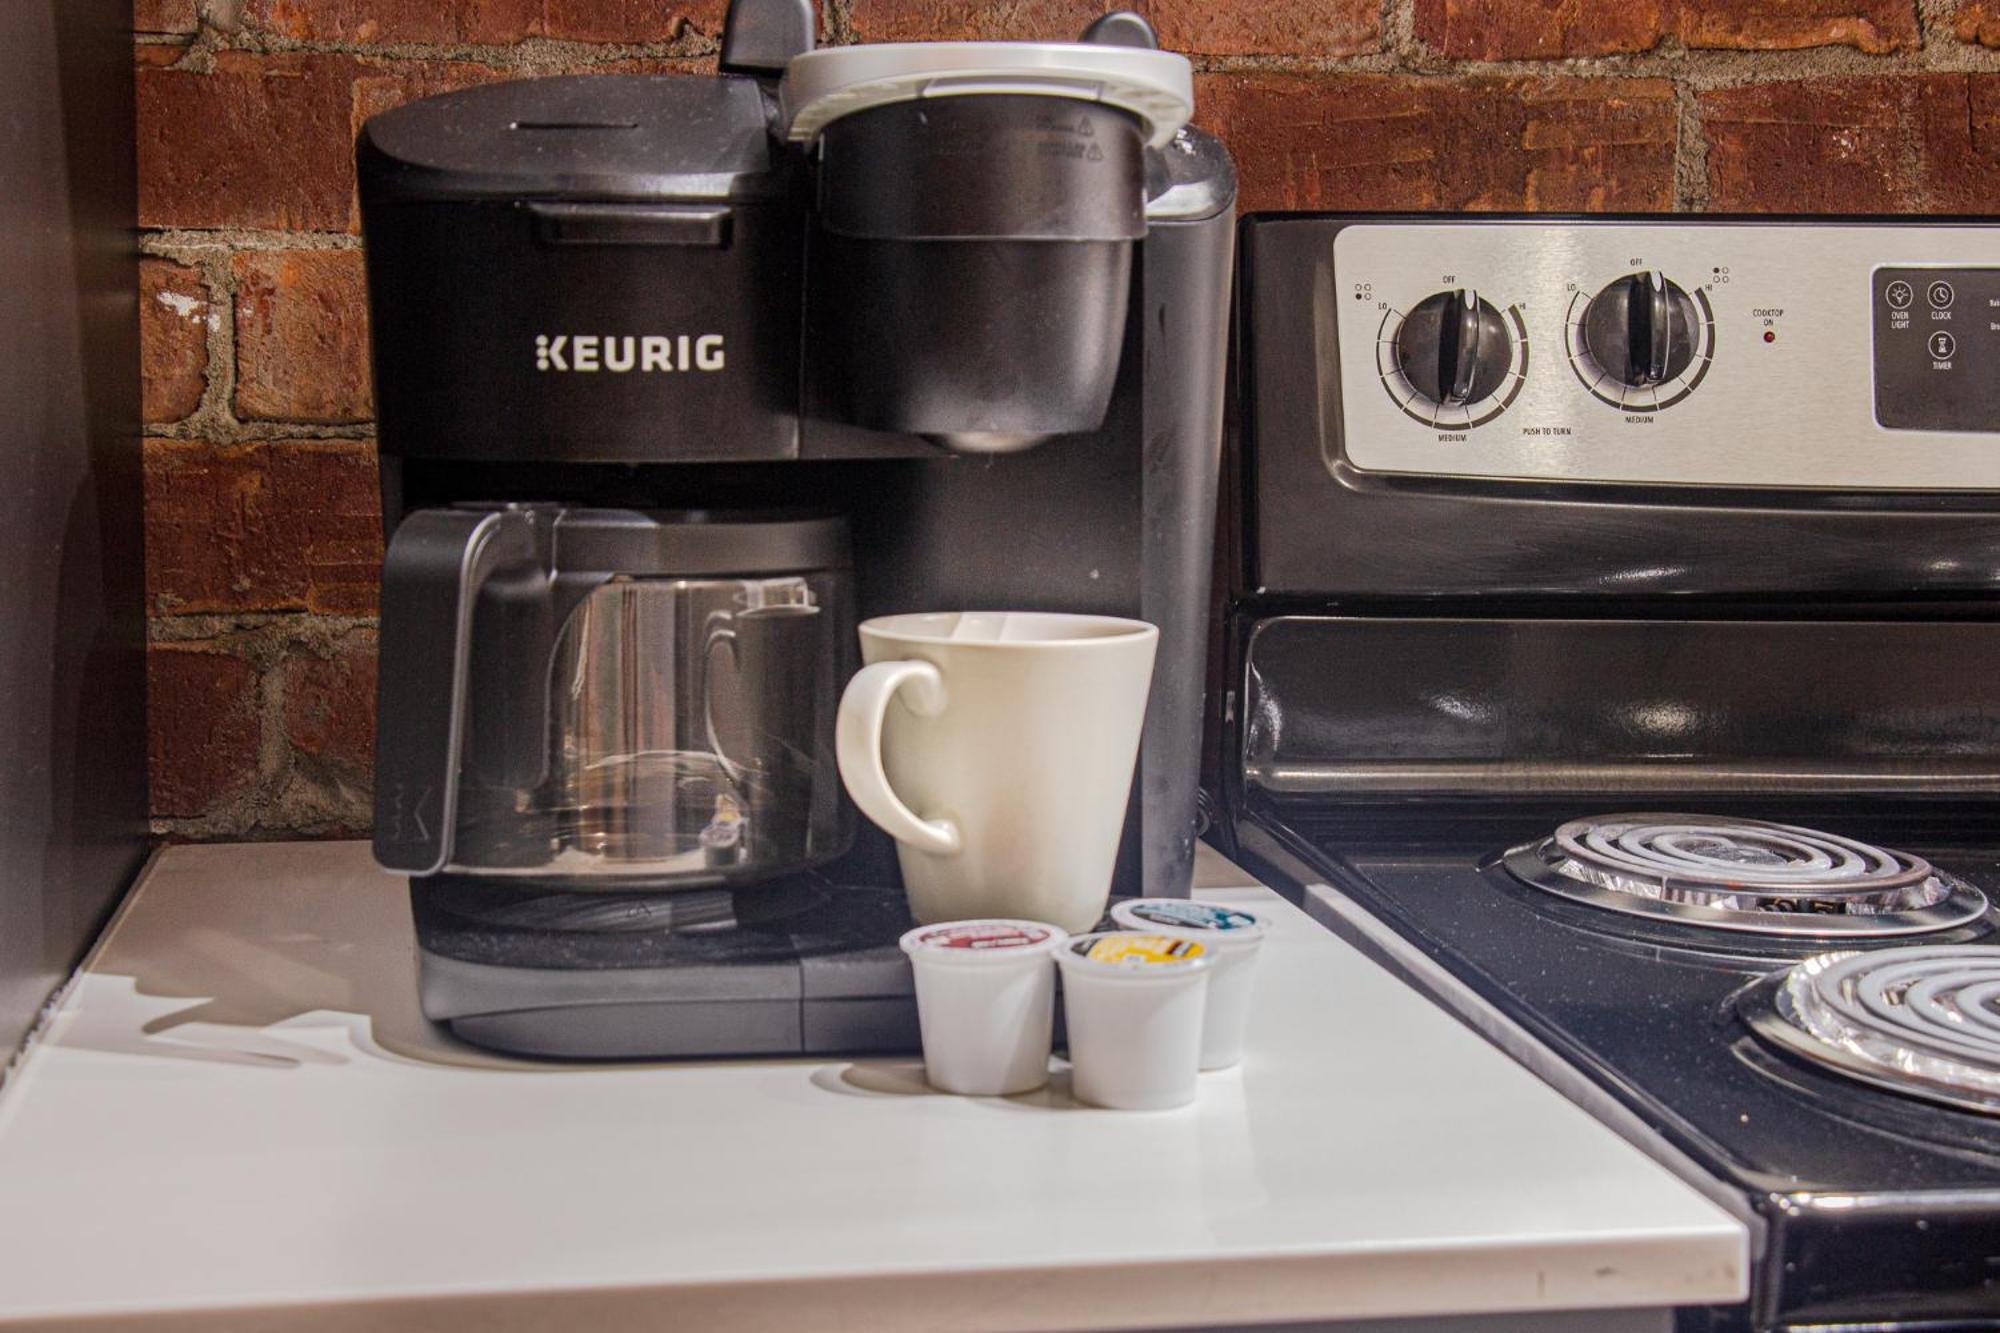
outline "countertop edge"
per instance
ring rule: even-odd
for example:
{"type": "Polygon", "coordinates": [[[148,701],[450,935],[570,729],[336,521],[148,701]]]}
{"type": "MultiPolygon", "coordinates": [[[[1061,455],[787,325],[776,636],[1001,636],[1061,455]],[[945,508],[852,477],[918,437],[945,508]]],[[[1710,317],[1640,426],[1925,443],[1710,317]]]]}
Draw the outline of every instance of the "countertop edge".
{"type": "MultiPolygon", "coordinates": [[[[658,1329],[844,1331],[864,1326],[875,1333],[1017,1330],[1021,1333],[1187,1327],[1221,1324],[1655,1308],[1739,1302],[1747,1297],[1747,1240],[1741,1233],[1704,1230],[1562,1245],[1465,1247],[1453,1252],[1451,1280],[1439,1282],[1437,1249],[1420,1247],[1149,1263],[936,1271],[606,1287],[450,1291],[381,1298],[196,1306],[57,1316],[64,1331],[117,1333],[140,1325],[167,1333],[269,1329],[274,1319],[301,1333],[364,1327],[375,1333],[433,1333],[443,1316],[471,1327],[586,1327],[605,1332],[658,1329]],[[1676,1277],[1636,1276],[1664,1268],[1676,1277]]],[[[50,1326],[26,1315],[25,1325],[50,1326]]]]}

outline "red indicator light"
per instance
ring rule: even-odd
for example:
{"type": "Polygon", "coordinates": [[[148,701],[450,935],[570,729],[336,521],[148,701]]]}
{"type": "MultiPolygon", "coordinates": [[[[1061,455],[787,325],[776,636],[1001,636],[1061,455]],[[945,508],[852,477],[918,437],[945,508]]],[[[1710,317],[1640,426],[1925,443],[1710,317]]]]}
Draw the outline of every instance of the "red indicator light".
{"type": "Polygon", "coordinates": [[[1776,341],[1776,333],[1772,330],[1766,330],[1763,334],[1763,340],[1767,343],[1772,343],[1776,341]]]}

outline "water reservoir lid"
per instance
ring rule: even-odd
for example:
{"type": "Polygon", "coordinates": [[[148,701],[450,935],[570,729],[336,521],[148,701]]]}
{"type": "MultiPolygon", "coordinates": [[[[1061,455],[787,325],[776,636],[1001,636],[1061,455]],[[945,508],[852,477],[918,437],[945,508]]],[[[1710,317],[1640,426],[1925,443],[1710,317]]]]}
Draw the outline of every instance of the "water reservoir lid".
{"type": "Polygon", "coordinates": [[[888,103],[947,96],[1036,95],[1099,102],[1129,112],[1143,123],[1150,147],[1164,147],[1189,120],[1194,106],[1191,66],[1185,57],[1148,48],[1090,42],[929,42],[866,45],[821,49],[792,58],[780,86],[781,118],[788,138],[809,143],[828,124],[840,117],[888,103]]]}
{"type": "Polygon", "coordinates": [[[779,194],[785,187],[773,155],[765,96],[749,78],[682,75],[575,75],[488,84],[426,98],[369,118],[361,132],[357,151],[364,197],[389,197],[408,201],[546,198],[646,202],[711,202],[779,194]]]}

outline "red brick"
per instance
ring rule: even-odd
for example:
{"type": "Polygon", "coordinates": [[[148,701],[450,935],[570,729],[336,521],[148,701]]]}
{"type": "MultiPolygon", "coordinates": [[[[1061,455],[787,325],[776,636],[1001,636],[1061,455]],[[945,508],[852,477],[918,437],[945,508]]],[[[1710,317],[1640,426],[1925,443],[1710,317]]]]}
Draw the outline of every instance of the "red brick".
{"type": "Polygon", "coordinates": [[[1933,75],[1915,81],[1916,141],[1927,188],[1929,212],[1988,215],[2000,210],[2000,74],[1933,75]]]}
{"type": "Polygon", "coordinates": [[[235,411],[239,418],[321,423],[361,422],[372,417],[365,276],[362,253],[355,250],[241,251],[231,259],[236,288],[234,309],[237,364],[235,411]]]}
{"type": "Polygon", "coordinates": [[[1708,145],[1709,205],[1718,211],[1879,212],[1986,212],[2000,206],[2000,75],[1928,74],[1819,79],[1715,89],[1700,95],[1699,108],[1708,145]]]}
{"type": "Polygon", "coordinates": [[[1434,79],[1403,76],[1322,76],[1255,72],[1199,75],[1197,120],[1233,144],[1242,180],[1241,209],[1301,208],[1604,211],[1653,211],[1672,207],[1677,118],[1671,84],[1653,79],[1434,79]]]}
{"type": "MultiPolygon", "coordinates": [[[[687,29],[708,36],[721,36],[727,9],[727,0],[677,0],[674,4],[657,0],[543,0],[540,35],[548,38],[596,43],[635,43],[671,40],[687,29]]],[[[401,0],[404,5],[422,5],[436,0],[401,0]]]]}
{"type": "Polygon", "coordinates": [[[541,0],[463,0],[455,4],[449,0],[243,0],[242,25],[246,30],[301,42],[467,42],[505,46],[533,36],[541,0]]]}
{"type": "Polygon", "coordinates": [[[1378,50],[1381,44],[1381,7],[1377,0],[1207,0],[1151,0],[1143,8],[1156,27],[1163,49],[1199,55],[1243,55],[1272,54],[1322,57],[1352,55],[1378,50]]]}
{"type": "Polygon", "coordinates": [[[204,393],[208,361],[207,338],[213,316],[200,270],[168,260],[143,258],[139,271],[143,419],[148,423],[177,422],[197,411],[204,393]]]}
{"type": "Polygon", "coordinates": [[[450,3],[445,0],[244,0],[241,17],[245,29],[294,40],[357,43],[382,42],[513,44],[531,35],[540,6],[539,0],[489,0],[485,3],[450,3]]]}
{"type": "Polygon", "coordinates": [[[1970,3],[1962,6],[1956,16],[1954,27],[1959,40],[2000,49],[2000,3],[1970,3]]]}
{"type": "Polygon", "coordinates": [[[1873,55],[1921,47],[1922,39],[1914,0],[1684,0],[1673,8],[1667,33],[1693,48],[1748,50],[1783,50],[1830,46],[1848,46],[1873,55]]]}
{"type": "MultiPolygon", "coordinates": [[[[1143,14],[1154,24],[1164,49],[1194,54],[1219,55],[1276,54],[1310,56],[1351,55],[1380,48],[1380,0],[1235,0],[1229,4],[1205,0],[1135,0],[1122,6],[1143,14]]],[[[974,0],[855,0],[851,18],[858,39],[868,42],[947,40],[1073,40],[1112,7],[1098,0],[1020,0],[1006,4],[979,3],[974,0]]]]}
{"type": "Polygon", "coordinates": [[[137,73],[139,220],[142,226],[207,228],[233,225],[322,230],[344,229],[349,223],[353,178],[349,104],[355,61],[345,56],[309,55],[256,56],[240,52],[222,52],[212,73],[143,67],[137,73]]]}
{"type": "Polygon", "coordinates": [[[375,630],[357,630],[341,639],[327,656],[303,649],[282,666],[283,714],[286,737],[295,751],[362,776],[372,770],[377,669],[377,646],[375,630]]]}
{"type": "Polygon", "coordinates": [[[1921,45],[1914,0],[1415,0],[1415,34],[1444,56],[1455,59],[1521,59],[1582,57],[1648,51],[1669,36],[1693,48],[1760,50],[1843,45],[1878,54],[1921,45]]]}
{"type": "Polygon", "coordinates": [[[138,33],[181,35],[195,33],[199,26],[195,0],[134,0],[133,28],[138,33]]]}
{"type": "Polygon", "coordinates": [[[241,19],[246,30],[295,40],[353,43],[406,43],[512,45],[535,37],[598,43],[646,43],[672,40],[688,29],[706,35],[720,35],[727,0],[682,0],[675,4],[653,0],[245,0],[241,19]]]}
{"type": "Polygon", "coordinates": [[[252,664],[213,645],[192,643],[153,644],[148,650],[148,699],[151,812],[160,817],[199,817],[245,785],[256,773],[260,739],[257,703],[258,673],[252,664]]]}
{"type": "Polygon", "coordinates": [[[850,20],[860,42],[948,40],[1075,40],[1091,22],[1108,11],[1102,0],[1017,0],[1004,4],[983,3],[979,0],[854,0],[850,20]]]}
{"type": "Polygon", "coordinates": [[[303,610],[365,614],[375,607],[381,558],[380,503],[372,446],[357,441],[282,441],[229,446],[198,441],[147,440],[146,455],[146,568],[149,605],[157,615],[303,610]]]}
{"type": "Polygon", "coordinates": [[[1551,58],[1642,51],[1656,45],[1663,33],[1662,0],[1441,0],[1414,0],[1414,35],[1444,56],[1455,59],[1551,58]]]}

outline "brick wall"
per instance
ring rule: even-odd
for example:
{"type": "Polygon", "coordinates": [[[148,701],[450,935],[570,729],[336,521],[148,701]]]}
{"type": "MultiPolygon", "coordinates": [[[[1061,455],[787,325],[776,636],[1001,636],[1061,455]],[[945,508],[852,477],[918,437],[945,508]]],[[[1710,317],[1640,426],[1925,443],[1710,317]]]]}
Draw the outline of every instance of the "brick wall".
{"type": "MultiPolygon", "coordinates": [[[[554,72],[710,69],[724,0],[135,0],[143,283],[153,809],[158,831],[187,838],[329,834],[366,828],[372,732],[375,584],[380,544],[351,147],[360,120],[404,100],[480,81],[554,72]]],[[[2000,0],[1143,0],[1166,45],[1197,59],[1202,122],[1227,137],[1240,160],[1246,208],[1907,211],[2000,212],[2000,0]]],[[[824,16],[830,41],[1071,37],[1101,8],[1088,0],[835,0],[824,16]]]]}

